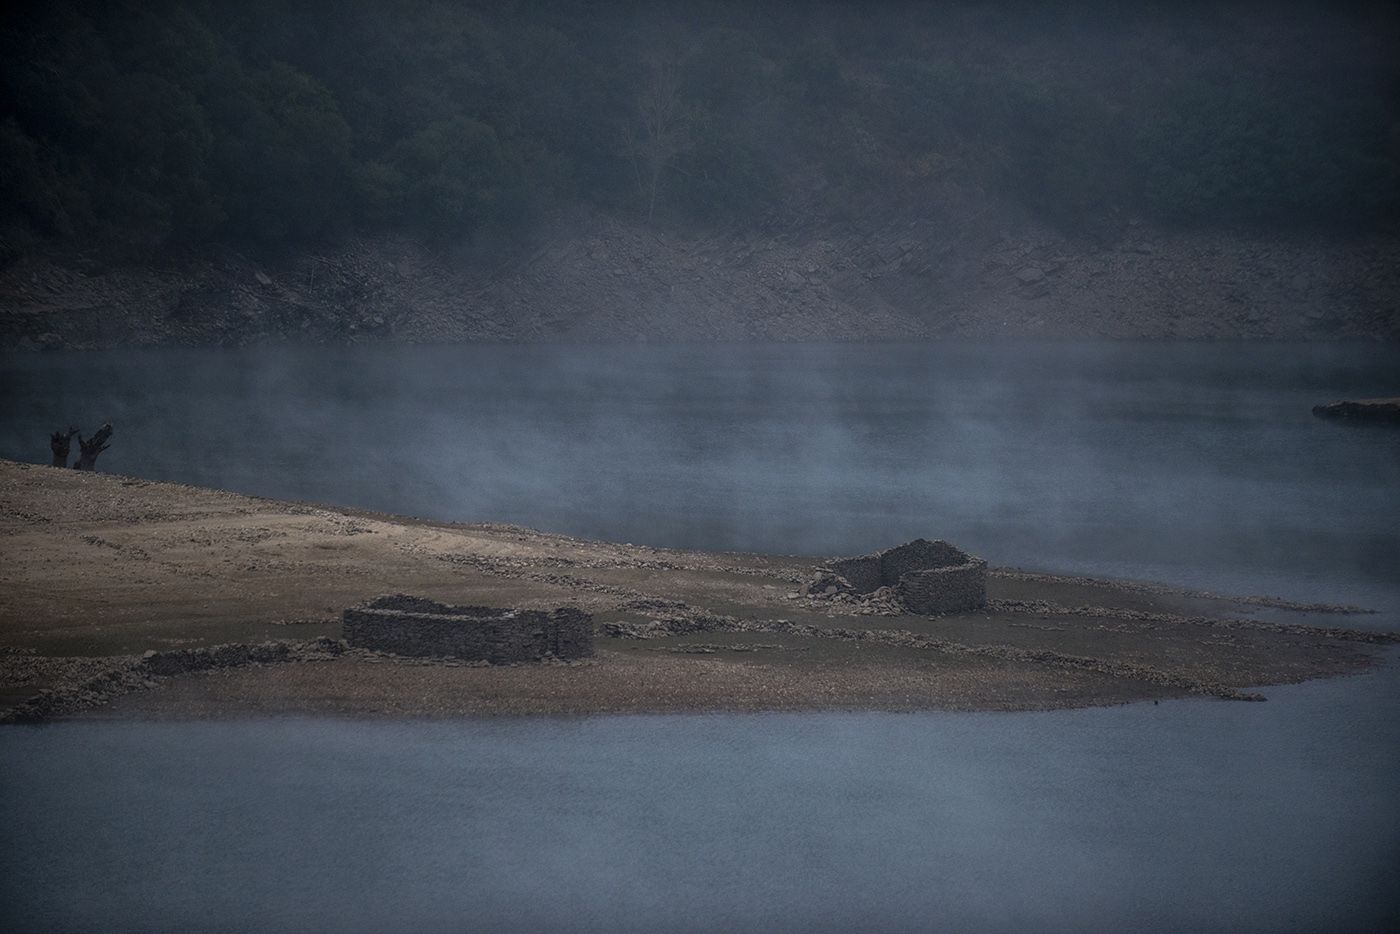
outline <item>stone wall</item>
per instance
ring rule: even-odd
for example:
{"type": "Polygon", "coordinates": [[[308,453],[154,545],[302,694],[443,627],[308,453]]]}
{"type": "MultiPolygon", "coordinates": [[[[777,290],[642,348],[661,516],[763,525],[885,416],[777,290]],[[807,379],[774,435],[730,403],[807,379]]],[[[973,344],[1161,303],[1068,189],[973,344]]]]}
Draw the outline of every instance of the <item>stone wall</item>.
{"type": "Polygon", "coordinates": [[[899,602],[911,612],[926,615],[934,615],[976,609],[986,604],[986,562],[973,558],[961,565],[910,572],[901,577],[896,589],[899,602]]]}
{"type": "Polygon", "coordinates": [[[919,539],[878,553],[882,585],[896,585],[905,574],[936,568],[948,568],[965,564],[969,559],[968,555],[945,541],[932,541],[919,539]]]}
{"type": "MultiPolygon", "coordinates": [[[[341,655],[343,645],[324,636],[304,642],[268,642],[260,644],[228,644],[194,648],[147,652],[141,657],[115,656],[100,671],[79,679],[58,678],[54,684],[15,706],[0,709],[0,724],[40,721],[50,717],[70,715],[84,709],[105,704],[118,697],[138,690],[155,688],[163,679],[197,672],[311,659],[322,660],[341,655]]],[[[53,662],[64,662],[63,658],[52,658],[53,662]]],[[[95,663],[100,659],[84,659],[95,663]]]]}
{"type": "Polygon", "coordinates": [[[876,554],[843,559],[829,563],[825,567],[846,580],[857,593],[869,593],[884,585],[882,577],[880,556],[876,554]]]}
{"type": "Polygon", "coordinates": [[[909,612],[927,615],[964,611],[978,608],[986,604],[986,561],[968,555],[946,541],[917,540],[875,554],[837,560],[826,565],[824,569],[842,576],[856,593],[870,593],[882,587],[892,587],[899,602],[909,612]]]}
{"type": "Polygon", "coordinates": [[[344,637],[348,645],[407,656],[444,656],[502,664],[537,661],[549,656],[564,659],[585,657],[593,655],[592,616],[574,608],[563,607],[552,610],[521,610],[476,606],[455,606],[406,595],[391,595],[345,611],[343,618],[344,637]]]}

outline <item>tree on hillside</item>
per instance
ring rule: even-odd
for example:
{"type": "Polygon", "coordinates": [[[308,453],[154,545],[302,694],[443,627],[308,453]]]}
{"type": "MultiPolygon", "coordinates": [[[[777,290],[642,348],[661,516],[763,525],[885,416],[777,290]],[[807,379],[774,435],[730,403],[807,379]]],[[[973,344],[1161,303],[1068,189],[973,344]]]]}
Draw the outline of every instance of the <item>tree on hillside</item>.
{"type": "Polygon", "coordinates": [[[485,222],[498,219],[506,206],[518,196],[515,169],[492,126],[461,116],[436,122],[395,146],[390,161],[403,180],[402,209],[415,224],[437,236],[470,235],[485,222]]]}
{"type": "Polygon", "coordinates": [[[237,231],[265,241],[306,240],[338,234],[348,226],[351,171],[351,133],[329,91],[312,77],[285,63],[274,62],[246,83],[233,85],[223,101],[216,152],[229,197],[228,212],[237,231]]]}
{"type": "Polygon", "coordinates": [[[646,216],[649,223],[653,220],[663,177],[678,157],[695,145],[693,115],[682,98],[679,67],[673,58],[653,54],[647,61],[642,87],[637,96],[635,121],[624,126],[624,151],[632,165],[638,192],[646,208],[646,216]]]}

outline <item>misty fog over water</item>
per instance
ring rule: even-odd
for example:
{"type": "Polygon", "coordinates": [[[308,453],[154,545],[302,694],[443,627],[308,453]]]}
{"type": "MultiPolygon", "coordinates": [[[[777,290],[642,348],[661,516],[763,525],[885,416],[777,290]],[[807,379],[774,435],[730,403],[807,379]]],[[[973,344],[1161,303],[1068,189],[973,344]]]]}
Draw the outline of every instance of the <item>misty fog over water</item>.
{"type": "MultiPolygon", "coordinates": [[[[1400,396],[1400,3],[18,0],[0,17],[0,457],[48,465],[50,432],[113,424],[102,472],[452,522],[514,523],[543,531],[662,547],[821,556],[860,554],[919,537],[946,539],[995,565],[1374,608],[1372,615],[1240,605],[1252,619],[1400,632],[1400,429],[1316,419],[1311,409],[1337,399],[1400,396]]],[[[1035,629],[931,663],[917,638],[849,632],[826,655],[779,633],[783,644],[733,643],[746,685],[773,710],[806,695],[788,690],[807,670],[828,692],[822,713],[398,719],[403,709],[461,710],[453,693],[515,690],[577,710],[605,700],[591,685],[638,691],[637,702],[716,675],[724,646],[655,642],[629,666],[601,646],[594,671],[434,672],[322,643],[290,643],[293,664],[245,669],[190,707],[177,692],[124,708],[115,692],[162,688],[164,660],[45,653],[182,649],[254,631],[229,616],[245,588],[220,580],[220,596],[164,567],[149,583],[102,568],[107,550],[71,562],[47,466],[13,477],[0,587],[14,587],[0,663],[0,693],[42,724],[0,726],[0,932],[1400,932],[1400,647],[1354,646],[1377,663],[1337,679],[1259,688],[1267,703],[1236,703],[1196,696],[1106,708],[986,714],[833,712],[873,701],[859,686],[882,676],[957,699],[982,666],[1007,666],[975,699],[1120,696],[1220,678],[1232,686],[1263,647],[1225,620],[1217,636],[1126,635],[1112,625],[1035,629]],[[239,718],[218,704],[287,678],[251,709],[382,709],[384,716],[239,718]]],[[[1338,670],[1353,657],[1289,634],[1265,672],[1338,670]]],[[[77,516],[123,495],[115,482],[57,502],[77,516]]],[[[554,592],[502,579],[491,603],[554,592]]],[[[171,657],[224,661],[267,656],[241,647],[171,657]]],[[[154,531],[148,516],[123,523],[116,547],[154,531]]]]}
{"type": "Polygon", "coordinates": [[[918,536],[947,538],[1001,565],[1160,580],[1228,591],[1399,607],[1400,433],[1315,419],[1308,410],[1318,401],[1394,393],[1400,352],[1388,344],[1193,344],[1066,342],[879,345],[509,346],[122,351],[5,357],[0,375],[0,456],[46,462],[48,431],[72,423],[89,431],[110,418],[117,434],[98,467],[105,471],[447,520],[507,522],[583,536],[663,546],[817,554],[858,553],[918,536]]]}
{"type": "MultiPolygon", "coordinates": [[[[16,930],[1106,931],[1383,931],[1400,916],[1400,668],[1393,650],[1379,668],[1354,677],[1267,690],[1266,705],[1195,700],[1031,714],[835,714],[378,722],[302,719],[212,723],[64,723],[0,730],[0,920],[16,930]]],[[[657,545],[817,554],[863,551],[918,535],[946,537],[1000,564],[1155,579],[1231,591],[1364,603],[1389,610],[1376,617],[1325,617],[1325,624],[1395,627],[1400,604],[1400,433],[1313,418],[1317,401],[1394,393],[1400,350],[1374,345],[1076,343],[715,347],[580,346],[120,351],[0,357],[0,456],[46,462],[48,431],[110,419],[117,429],[101,470],[450,520],[488,520],[657,545]]]]}

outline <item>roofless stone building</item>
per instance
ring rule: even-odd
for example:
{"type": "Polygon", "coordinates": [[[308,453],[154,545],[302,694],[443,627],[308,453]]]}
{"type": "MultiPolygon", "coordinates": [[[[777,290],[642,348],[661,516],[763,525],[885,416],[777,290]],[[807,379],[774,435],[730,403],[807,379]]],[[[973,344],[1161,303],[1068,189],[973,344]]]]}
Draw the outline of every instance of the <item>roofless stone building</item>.
{"type": "Polygon", "coordinates": [[[552,610],[528,610],[470,606],[455,606],[402,594],[382,597],[343,612],[344,637],[348,645],[407,656],[443,656],[501,664],[539,661],[549,656],[564,659],[593,656],[592,616],[575,608],[563,607],[552,610]]]}
{"type": "Polygon", "coordinates": [[[986,561],[971,556],[945,541],[917,540],[873,554],[841,559],[825,565],[822,570],[844,579],[854,593],[869,594],[883,587],[892,587],[897,600],[908,612],[929,615],[964,611],[980,608],[986,604],[986,561]]]}

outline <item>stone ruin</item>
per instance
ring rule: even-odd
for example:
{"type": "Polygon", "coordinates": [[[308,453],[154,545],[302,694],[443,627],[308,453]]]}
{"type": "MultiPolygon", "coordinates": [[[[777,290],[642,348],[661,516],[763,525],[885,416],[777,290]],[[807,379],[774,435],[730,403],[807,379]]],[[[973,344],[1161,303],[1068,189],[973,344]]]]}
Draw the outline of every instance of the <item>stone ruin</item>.
{"type": "Polygon", "coordinates": [[[441,656],[500,664],[541,661],[547,658],[574,659],[593,655],[592,617],[577,608],[563,607],[551,610],[530,610],[450,605],[402,594],[382,597],[343,612],[344,640],[351,646],[407,656],[441,656]]]}
{"type": "Polygon", "coordinates": [[[919,539],[873,554],[835,560],[819,568],[818,576],[806,586],[807,594],[815,596],[832,596],[840,594],[872,595],[883,588],[904,611],[922,615],[934,615],[978,609],[986,604],[986,561],[969,555],[947,542],[919,539]]]}

